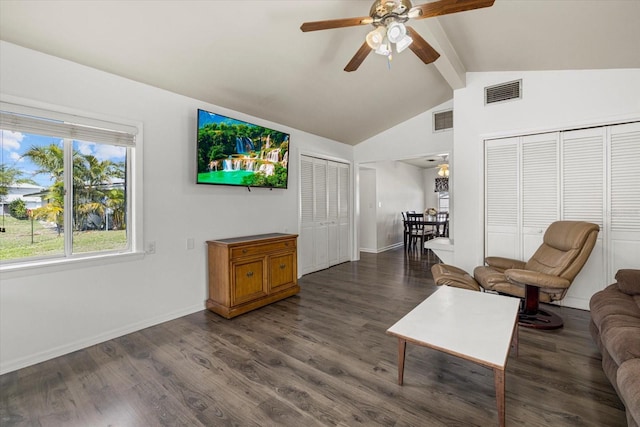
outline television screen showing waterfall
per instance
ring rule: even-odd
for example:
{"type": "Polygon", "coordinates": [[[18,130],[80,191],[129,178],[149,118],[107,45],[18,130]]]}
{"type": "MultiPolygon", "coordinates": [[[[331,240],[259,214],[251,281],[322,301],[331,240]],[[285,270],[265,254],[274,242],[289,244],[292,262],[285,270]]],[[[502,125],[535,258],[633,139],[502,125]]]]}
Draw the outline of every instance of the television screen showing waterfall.
{"type": "Polygon", "coordinates": [[[199,109],[198,114],[197,159],[197,184],[231,185],[252,187],[287,188],[288,174],[289,134],[199,109]]]}

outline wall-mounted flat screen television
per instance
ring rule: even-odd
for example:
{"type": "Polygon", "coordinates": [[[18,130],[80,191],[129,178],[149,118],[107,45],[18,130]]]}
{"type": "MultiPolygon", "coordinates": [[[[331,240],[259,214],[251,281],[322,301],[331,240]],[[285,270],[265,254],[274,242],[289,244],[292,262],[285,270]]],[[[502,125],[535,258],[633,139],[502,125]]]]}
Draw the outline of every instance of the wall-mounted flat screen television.
{"type": "Polygon", "coordinates": [[[290,134],[203,110],[198,109],[197,130],[197,184],[231,185],[249,187],[287,188],[288,178],[289,144],[290,134]]]}

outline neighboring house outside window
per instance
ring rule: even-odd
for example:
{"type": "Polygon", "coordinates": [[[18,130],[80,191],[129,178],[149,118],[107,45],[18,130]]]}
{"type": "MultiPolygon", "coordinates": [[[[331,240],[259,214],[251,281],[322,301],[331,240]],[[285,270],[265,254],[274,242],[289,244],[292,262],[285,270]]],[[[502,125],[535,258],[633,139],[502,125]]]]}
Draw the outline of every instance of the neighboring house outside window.
{"type": "Polygon", "coordinates": [[[0,172],[0,198],[2,205],[0,223],[0,267],[28,262],[32,265],[49,261],[131,253],[136,248],[135,222],[132,212],[137,202],[133,184],[136,166],[133,160],[137,145],[136,137],[138,128],[129,124],[109,122],[2,102],[0,106],[0,141],[2,154],[0,172]]]}

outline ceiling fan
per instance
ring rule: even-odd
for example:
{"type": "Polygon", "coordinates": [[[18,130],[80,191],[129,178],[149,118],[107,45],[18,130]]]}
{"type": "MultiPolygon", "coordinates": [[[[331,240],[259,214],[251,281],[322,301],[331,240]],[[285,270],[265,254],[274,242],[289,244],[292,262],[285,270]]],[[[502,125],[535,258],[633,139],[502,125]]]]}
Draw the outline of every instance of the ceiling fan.
{"type": "Polygon", "coordinates": [[[439,0],[416,6],[413,6],[410,0],[375,0],[371,7],[369,16],[329,20],[309,22],[304,22],[300,28],[304,32],[372,24],[375,28],[367,36],[365,41],[344,69],[348,72],[355,71],[369,54],[372,50],[391,59],[393,43],[398,53],[409,47],[426,65],[433,62],[441,55],[411,27],[404,23],[411,19],[415,20],[492,6],[495,0],[439,0]]]}

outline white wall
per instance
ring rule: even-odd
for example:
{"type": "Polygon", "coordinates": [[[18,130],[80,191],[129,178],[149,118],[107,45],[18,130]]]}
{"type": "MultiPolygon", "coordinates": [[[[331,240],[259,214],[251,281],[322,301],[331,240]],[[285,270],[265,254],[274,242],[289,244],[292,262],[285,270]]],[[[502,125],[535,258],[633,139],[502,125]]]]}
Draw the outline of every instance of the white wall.
{"type": "Polygon", "coordinates": [[[5,94],[97,114],[143,122],[144,129],[144,212],[143,225],[145,241],[156,241],[156,254],[127,262],[16,274],[3,274],[0,287],[0,372],[10,371],[154,324],[203,309],[207,297],[206,254],[205,240],[270,232],[298,232],[298,157],[304,152],[352,161],[353,147],[152,87],[0,41],[0,90],[5,94]],[[289,132],[291,141],[289,188],[285,190],[254,189],[250,192],[243,188],[195,185],[196,108],[201,108],[289,132]],[[195,238],[195,250],[186,250],[187,238],[195,238]]]}
{"type": "Polygon", "coordinates": [[[375,163],[376,172],[377,202],[377,248],[379,252],[402,245],[404,228],[402,220],[401,212],[411,210],[418,212],[424,211],[424,183],[422,169],[402,162],[388,161],[375,163]]]}
{"type": "Polygon", "coordinates": [[[640,69],[619,70],[467,73],[467,87],[454,92],[454,114],[455,118],[453,151],[450,183],[453,187],[452,196],[452,208],[453,214],[450,231],[455,247],[455,264],[469,271],[483,262],[484,216],[483,175],[483,141],[488,138],[609,123],[627,119],[640,119],[640,69]],[[523,96],[522,100],[484,106],[484,87],[523,78],[523,96]]]}
{"type": "Polygon", "coordinates": [[[362,142],[354,147],[354,160],[358,163],[393,160],[402,160],[425,156],[450,153],[453,146],[453,132],[433,132],[433,113],[452,108],[452,101],[448,101],[440,105],[362,142]]]}
{"type": "Polygon", "coordinates": [[[359,205],[360,209],[359,224],[359,250],[364,252],[377,253],[377,211],[376,188],[376,170],[374,169],[361,167],[359,175],[359,205]]]}
{"type": "MultiPolygon", "coordinates": [[[[381,133],[359,144],[354,147],[354,160],[357,164],[376,165],[376,169],[385,162],[403,160],[452,152],[453,144],[453,132],[433,132],[433,112],[452,108],[452,101],[448,101],[381,133]]],[[[385,178],[377,177],[377,192],[378,202],[383,202],[383,208],[378,208],[377,250],[382,251],[396,246],[403,241],[401,211],[425,209],[425,200],[424,177],[419,177],[415,187],[422,194],[394,195],[400,189],[389,185],[389,179],[395,180],[392,169],[388,169],[392,171],[390,175],[385,174],[385,178]],[[392,199],[397,196],[411,202],[405,203],[392,199]],[[390,196],[390,201],[379,199],[390,196]]],[[[404,184],[401,192],[408,188],[404,184]]],[[[388,167],[393,168],[390,162],[388,167]]],[[[361,190],[356,187],[356,192],[361,190]]]]}

